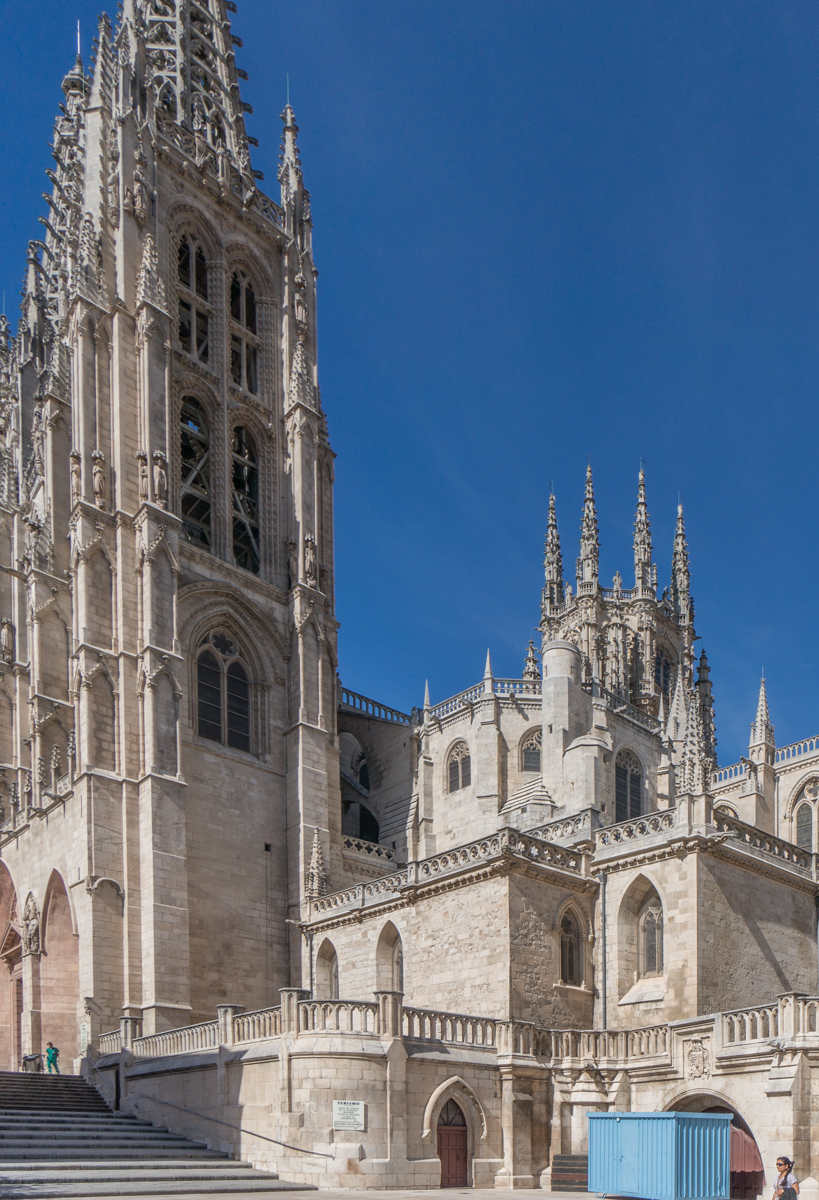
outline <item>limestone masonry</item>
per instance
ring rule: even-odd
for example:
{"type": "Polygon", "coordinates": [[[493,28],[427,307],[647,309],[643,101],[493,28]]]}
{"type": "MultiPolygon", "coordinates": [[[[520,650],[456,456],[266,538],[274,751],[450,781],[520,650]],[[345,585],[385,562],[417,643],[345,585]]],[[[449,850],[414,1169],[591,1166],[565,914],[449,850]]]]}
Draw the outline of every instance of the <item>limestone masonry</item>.
{"type": "MultiPolygon", "coordinates": [[[[585,1154],[589,1110],[726,1110],[771,1171],[777,1152],[793,1154],[806,1200],[819,1200],[819,967],[817,960],[819,737],[777,750],[762,681],[746,758],[720,768],[708,659],[698,656],[683,510],[679,508],[669,587],[659,587],[642,470],[637,483],[633,577],[602,586],[592,472],[589,467],[574,582],[566,582],[553,496],[549,502],[539,648],[530,642],[520,679],[496,679],[488,655],[482,680],[449,700],[404,714],[340,686],[334,602],[333,459],[316,370],[316,272],[294,112],[284,108],[278,201],[267,198],[252,164],[227,0],[125,0],[116,29],[103,16],[90,72],[79,58],[64,79],[40,240],[29,242],[21,318],[15,334],[0,318],[0,952],[8,975],[0,990],[0,1069],[15,1069],[49,1040],[117,1106],[197,1137],[295,1181],[353,1187],[468,1185],[549,1188],[564,1156],[585,1154]]],[[[734,1195],[757,1195],[761,1175],[735,1172],[734,1195]]]]}

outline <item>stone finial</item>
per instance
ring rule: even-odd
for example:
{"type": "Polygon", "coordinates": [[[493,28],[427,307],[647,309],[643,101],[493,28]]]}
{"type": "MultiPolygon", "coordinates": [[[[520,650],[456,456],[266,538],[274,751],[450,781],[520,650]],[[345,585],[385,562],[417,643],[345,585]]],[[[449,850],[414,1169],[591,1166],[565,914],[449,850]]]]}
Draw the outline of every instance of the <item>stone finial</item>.
{"type": "Polygon", "coordinates": [[[327,883],[318,829],[315,828],[310,859],[305,880],[305,893],[308,898],[315,899],[325,894],[327,883]]]}
{"type": "Polygon", "coordinates": [[[523,671],[523,679],[536,680],[540,679],[540,670],[534,642],[530,640],[528,645],[525,663],[523,671]]]}
{"type": "Polygon", "coordinates": [[[717,763],[716,746],[717,742],[715,717],[710,670],[705,650],[703,649],[699,660],[696,687],[699,695],[704,744],[706,756],[712,769],[716,769],[717,763]]]}
{"type": "Polygon", "coordinates": [[[770,720],[766,691],[765,679],[763,674],[760,686],[756,716],[751,728],[750,747],[764,745],[775,747],[774,727],[770,720]]]}
{"type": "Polygon", "coordinates": [[[682,502],[677,506],[677,518],[672,558],[671,594],[675,612],[683,624],[688,624],[692,620],[690,589],[690,570],[682,502]]]}

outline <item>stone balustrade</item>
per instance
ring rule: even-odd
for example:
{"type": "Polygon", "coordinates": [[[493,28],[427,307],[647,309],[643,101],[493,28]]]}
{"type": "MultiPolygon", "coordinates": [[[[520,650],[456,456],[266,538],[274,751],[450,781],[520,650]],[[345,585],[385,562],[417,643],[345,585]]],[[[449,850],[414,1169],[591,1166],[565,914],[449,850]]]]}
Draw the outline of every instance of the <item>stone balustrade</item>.
{"type": "Polygon", "coordinates": [[[239,1043],[259,1041],[280,1036],[282,1028],[281,1006],[235,1015],[233,1019],[233,1043],[239,1043]]]}
{"type": "Polygon", "coordinates": [[[379,1033],[379,1004],[370,1002],[345,1000],[309,1000],[300,1002],[298,1007],[299,1019],[298,1033],[332,1032],[361,1033],[375,1034],[379,1033]]]}
{"type": "Polygon", "coordinates": [[[558,819],[526,831],[528,835],[547,841],[554,841],[562,844],[583,840],[591,840],[593,832],[597,829],[602,819],[602,814],[597,810],[588,808],[573,816],[558,819]]]}
{"type": "Polygon", "coordinates": [[[393,861],[396,853],[394,849],[356,837],[349,835],[343,835],[342,844],[344,851],[350,852],[369,859],[387,862],[393,861]]]}
{"type": "Polygon", "coordinates": [[[743,822],[716,809],[713,815],[713,823],[718,833],[726,833],[749,849],[760,852],[794,868],[810,877],[814,876],[814,856],[811,852],[800,849],[791,843],[743,822]]]}
{"type": "Polygon", "coordinates": [[[408,726],[414,723],[411,716],[382,704],[360,694],[354,692],[340,685],[339,690],[339,705],[353,709],[368,717],[408,726]]]}
{"type": "Polygon", "coordinates": [[[112,1054],[119,1054],[122,1047],[120,1031],[115,1030],[110,1032],[104,1033],[99,1036],[98,1051],[100,1056],[112,1054]]]}
{"type": "Polygon", "coordinates": [[[743,1010],[739,1010],[722,1014],[722,1028],[723,1044],[727,1045],[765,1040],[777,1036],[779,1031],[779,1017],[778,1004],[743,1010]]]}
{"type": "Polygon", "coordinates": [[[217,1020],[178,1028],[137,1038],[132,1041],[131,1052],[136,1059],[150,1059],[216,1048],[219,1044],[219,1030],[217,1020]]]}
{"type": "MultiPolygon", "coordinates": [[[[430,708],[429,713],[430,719],[439,722],[465,708],[470,708],[487,696],[484,681],[430,708]]],[[[508,698],[521,699],[531,698],[539,701],[542,693],[541,679],[498,679],[492,678],[492,695],[500,699],[508,698]]]]}
{"type": "Polygon", "coordinates": [[[489,1018],[439,1012],[435,1010],[407,1007],[403,1007],[403,1036],[416,1041],[438,1041],[450,1044],[495,1047],[497,1022],[489,1018]]]}
{"type": "Polygon", "coordinates": [[[800,741],[779,749],[775,753],[775,762],[781,762],[788,761],[794,758],[819,752],[819,738],[814,738],[800,741]]]}
{"type": "Polygon", "coordinates": [[[310,900],[309,920],[314,921],[341,911],[370,907],[379,903],[405,888],[419,886],[440,877],[466,870],[510,853],[528,861],[578,874],[586,874],[586,863],[582,852],[548,842],[541,838],[512,828],[504,828],[491,835],[423,860],[411,862],[399,872],[310,900]]]}
{"type": "Polygon", "coordinates": [[[676,809],[668,809],[599,829],[595,834],[595,842],[598,849],[617,846],[621,844],[658,835],[673,828],[676,821],[676,809]]]}

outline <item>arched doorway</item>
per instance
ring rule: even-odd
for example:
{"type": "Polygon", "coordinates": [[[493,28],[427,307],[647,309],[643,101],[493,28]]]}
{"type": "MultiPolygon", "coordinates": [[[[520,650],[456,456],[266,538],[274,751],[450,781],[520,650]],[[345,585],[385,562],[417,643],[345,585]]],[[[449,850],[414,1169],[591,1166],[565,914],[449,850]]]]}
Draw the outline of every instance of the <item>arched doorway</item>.
{"type": "Polygon", "coordinates": [[[461,1108],[453,1099],[449,1099],[441,1110],[438,1120],[437,1133],[437,1150],[441,1163],[441,1187],[467,1187],[467,1129],[465,1116],[461,1108]]]}
{"type": "Polygon", "coordinates": [[[22,947],[21,928],[15,890],[10,874],[4,864],[0,863],[0,957],[7,968],[0,976],[0,1069],[15,1070],[20,1066],[22,1038],[22,947]]]}
{"type": "Polygon", "coordinates": [[[43,1046],[50,1040],[61,1052],[60,1061],[64,1072],[71,1070],[71,1062],[78,1054],[79,954],[77,936],[74,932],[69,901],[63,879],[55,871],[50,880],[44,907],[42,949],[40,964],[41,1034],[43,1046]]]}
{"type": "Polygon", "coordinates": [[[731,1167],[730,1172],[732,1200],[752,1200],[762,1192],[764,1185],[764,1168],[762,1158],[752,1131],[742,1116],[732,1107],[726,1104],[723,1099],[705,1094],[700,1094],[685,1099],[672,1105],[674,1111],[686,1112],[723,1113],[731,1116],[731,1167]]]}

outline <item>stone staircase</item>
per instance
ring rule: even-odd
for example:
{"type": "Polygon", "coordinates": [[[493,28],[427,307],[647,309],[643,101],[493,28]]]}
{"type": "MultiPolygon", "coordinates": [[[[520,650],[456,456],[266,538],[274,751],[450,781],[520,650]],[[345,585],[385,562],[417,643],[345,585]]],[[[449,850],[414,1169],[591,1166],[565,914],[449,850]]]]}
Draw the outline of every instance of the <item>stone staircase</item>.
{"type": "Polygon", "coordinates": [[[111,1111],[95,1088],[78,1077],[0,1072],[0,1196],[7,1200],[17,1197],[165,1196],[175,1194],[271,1193],[277,1190],[315,1190],[281,1182],[275,1174],[255,1170],[248,1165],[140,1119],[111,1111]]]}

